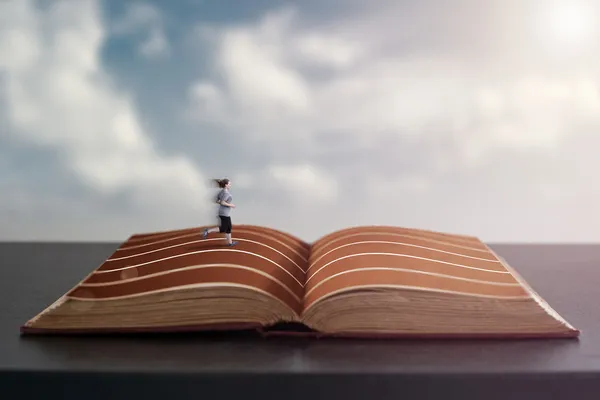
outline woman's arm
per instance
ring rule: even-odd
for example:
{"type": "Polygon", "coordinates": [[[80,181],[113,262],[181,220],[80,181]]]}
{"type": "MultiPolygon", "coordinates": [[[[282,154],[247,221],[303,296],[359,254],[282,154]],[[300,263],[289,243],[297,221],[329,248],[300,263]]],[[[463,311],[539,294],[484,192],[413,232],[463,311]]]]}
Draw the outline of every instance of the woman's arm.
{"type": "Polygon", "coordinates": [[[228,207],[235,208],[235,205],[226,201],[225,198],[230,201],[231,197],[232,196],[228,196],[220,195],[219,202],[220,205],[228,207]]]}
{"type": "Polygon", "coordinates": [[[235,208],[235,205],[226,201],[225,202],[225,198],[231,199],[231,196],[229,196],[225,197],[226,193],[223,191],[222,191],[218,194],[216,203],[219,204],[223,206],[235,208]]]}

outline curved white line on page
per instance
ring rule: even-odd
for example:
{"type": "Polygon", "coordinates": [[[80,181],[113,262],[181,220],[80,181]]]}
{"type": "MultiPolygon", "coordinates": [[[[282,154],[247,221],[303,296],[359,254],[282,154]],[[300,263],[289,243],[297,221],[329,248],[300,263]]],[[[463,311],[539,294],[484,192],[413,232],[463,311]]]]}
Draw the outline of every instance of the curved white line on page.
{"type": "Polygon", "coordinates": [[[335,248],[320,256],[317,260],[313,261],[309,267],[308,266],[307,272],[321,259],[330,253],[344,247],[352,246],[360,244],[369,243],[377,243],[408,246],[425,249],[439,252],[478,260],[495,263],[500,263],[500,260],[493,260],[482,258],[470,256],[458,253],[451,252],[433,248],[417,245],[400,242],[380,241],[361,241],[359,242],[354,242],[339,246],[335,248]]]}
{"type": "Polygon", "coordinates": [[[498,286],[502,286],[521,287],[521,284],[517,283],[509,283],[488,281],[454,276],[445,274],[416,270],[402,268],[382,267],[371,267],[367,268],[358,268],[337,273],[322,280],[305,293],[305,296],[307,296],[318,287],[327,281],[341,275],[363,271],[386,271],[403,272],[427,275],[464,281],[482,284],[498,286]]]}
{"type": "MultiPolygon", "coordinates": [[[[166,240],[173,239],[177,234],[179,238],[188,235],[203,234],[203,227],[190,227],[188,228],[156,232],[152,233],[146,233],[131,236],[125,243],[138,243],[141,241],[159,239],[164,239],[166,240]]],[[[264,226],[242,224],[236,227],[235,231],[240,232],[244,231],[249,233],[264,232],[277,236],[291,245],[296,245],[300,242],[303,242],[299,238],[279,230],[264,226]]],[[[123,249],[133,248],[139,246],[143,246],[151,244],[151,243],[147,243],[139,245],[123,247],[123,249]]],[[[152,243],[157,243],[156,241],[152,243]]]]}
{"type": "Polygon", "coordinates": [[[390,232],[365,232],[361,233],[352,234],[344,236],[338,238],[327,242],[321,245],[319,249],[313,252],[313,254],[318,254],[321,250],[323,248],[328,245],[350,237],[370,235],[387,235],[399,237],[403,237],[417,240],[421,240],[464,249],[485,253],[489,254],[488,250],[459,245],[452,243],[426,238],[411,235],[407,234],[403,234],[390,232]]]}
{"type": "MultiPolygon", "coordinates": [[[[223,241],[223,238],[212,238],[210,239],[200,239],[186,242],[157,249],[131,255],[120,257],[110,258],[105,261],[108,262],[130,258],[136,257],[166,250],[195,243],[210,241],[223,241]]],[[[241,241],[254,243],[268,248],[280,254],[286,258],[297,267],[300,271],[305,272],[298,264],[286,255],[278,250],[274,248],[263,243],[248,239],[240,238],[235,239],[241,241]]]]}
{"type": "Polygon", "coordinates": [[[93,274],[100,274],[126,270],[128,269],[137,268],[142,266],[151,264],[166,260],[177,258],[190,255],[197,254],[213,252],[232,252],[243,253],[258,257],[268,261],[276,266],[281,269],[289,275],[302,287],[304,286],[294,275],[285,268],[280,265],[272,260],[268,258],[258,254],[247,251],[235,249],[210,249],[206,250],[202,250],[180,254],[175,255],[154,260],[143,263],[117,268],[111,269],[94,271],[93,274]]]}
{"type": "Polygon", "coordinates": [[[318,303],[336,295],[357,290],[366,289],[390,289],[399,290],[397,289],[416,290],[426,292],[432,292],[458,295],[470,297],[497,299],[531,299],[531,296],[527,295],[508,296],[490,295],[478,294],[432,288],[418,286],[406,285],[374,284],[370,284],[368,285],[353,285],[330,292],[318,298],[307,307],[304,309],[303,314],[305,314],[318,303]]]}
{"type": "Polygon", "coordinates": [[[502,271],[492,270],[458,264],[448,262],[444,261],[438,260],[415,256],[395,253],[373,252],[367,253],[360,253],[344,256],[331,261],[320,268],[306,280],[306,284],[319,272],[328,266],[334,263],[344,259],[353,257],[369,255],[381,255],[401,257],[411,258],[435,262],[454,266],[462,268],[470,269],[493,273],[506,274],[510,273],[507,271],[502,271]]]}
{"type": "Polygon", "coordinates": [[[302,301],[288,286],[274,277],[258,269],[236,264],[202,264],[200,265],[194,265],[158,272],[152,274],[109,282],[91,283],[83,283],[78,286],[85,287],[95,287],[112,286],[124,284],[131,282],[145,280],[153,277],[166,275],[182,271],[218,267],[240,269],[251,271],[261,275],[275,282],[283,288],[298,301],[302,301]]]}
{"type": "Polygon", "coordinates": [[[226,282],[213,282],[209,283],[201,283],[186,285],[176,286],[144,292],[134,293],[126,295],[117,296],[100,298],[89,298],[66,295],[65,298],[80,301],[92,302],[109,301],[141,297],[156,294],[183,290],[205,288],[220,288],[224,287],[241,288],[250,290],[261,293],[274,299],[281,303],[284,307],[289,308],[287,304],[277,297],[267,292],[253,286],[226,282]]]}
{"type": "Polygon", "coordinates": [[[435,240],[442,240],[446,239],[466,245],[471,244],[475,245],[480,244],[480,240],[477,237],[445,233],[427,230],[397,226],[385,225],[363,225],[350,228],[345,228],[326,235],[319,239],[318,242],[329,242],[331,236],[338,234],[349,235],[353,234],[349,232],[355,232],[359,231],[366,232],[380,232],[401,233],[417,235],[420,237],[429,238],[435,240]]]}
{"type": "Polygon", "coordinates": [[[136,245],[122,247],[116,250],[117,251],[122,251],[150,246],[156,244],[163,243],[179,239],[193,236],[196,237],[200,236],[201,238],[202,233],[200,232],[196,232],[194,233],[190,233],[182,235],[172,236],[162,239],[154,241],[147,243],[136,245]]]}
{"type": "Polygon", "coordinates": [[[200,232],[200,228],[196,227],[191,227],[182,229],[153,232],[134,235],[127,239],[126,243],[137,243],[141,241],[148,240],[167,238],[171,236],[184,234],[195,233],[200,232]]]}
{"type": "MultiPolygon", "coordinates": [[[[202,233],[200,231],[199,233],[195,233],[172,237],[165,239],[149,243],[141,244],[142,245],[129,246],[117,249],[116,251],[121,251],[153,245],[155,244],[168,242],[174,240],[180,239],[188,237],[201,237],[202,233]]],[[[308,261],[306,257],[302,255],[297,251],[287,244],[282,242],[279,240],[265,234],[250,230],[241,229],[237,229],[236,232],[252,234],[263,237],[265,237],[278,243],[287,248],[298,256],[305,261],[308,261]]]]}

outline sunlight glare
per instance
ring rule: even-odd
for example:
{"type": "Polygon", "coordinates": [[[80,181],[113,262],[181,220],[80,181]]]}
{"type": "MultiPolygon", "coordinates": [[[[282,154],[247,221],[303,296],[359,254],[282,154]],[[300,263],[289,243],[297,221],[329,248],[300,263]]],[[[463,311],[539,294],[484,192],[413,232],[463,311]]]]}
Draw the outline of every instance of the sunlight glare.
{"type": "Polygon", "coordinates": [[[553,39],[573,44],[583,42],[591,33],[591,10],[587,10],[582,4],[566,3],[559,6],[554,7],[550,10],[546,23],[546,31],[553,36],[553,39]]]}

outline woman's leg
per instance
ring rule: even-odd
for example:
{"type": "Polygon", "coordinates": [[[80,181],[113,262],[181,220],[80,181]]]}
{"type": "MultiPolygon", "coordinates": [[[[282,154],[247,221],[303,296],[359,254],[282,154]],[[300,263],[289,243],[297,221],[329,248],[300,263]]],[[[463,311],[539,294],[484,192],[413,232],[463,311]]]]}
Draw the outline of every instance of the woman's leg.
{"type": "MultiPolygon", "coordinates": [[[[221,229],[222,228],[219,226],[214,226],[216,227],[206,228],[205,229],[203,233],[203,238],[206,239],[208,234],[211,233],[219,232],[221,229]]],[[[221,222],[221,226],[222,226],[222,220],[221,222]]]]}
{"type": "Polygon", "coordinates": [[[232,227],[231,218],[229,217],[224,217],[222,223],[222,228],[221,226],[222,231],[224,231],[226,235],[226,239],[228,246],[232,246],[237,244],[237,241],[233,242],[231,237],[232,227]]]}
{"type": "Polygon", "coordinates": [[[231,218],[227,216],[219,216],[220,220],[220,226],[218,227],[206,228],[203,234],[203,238],[206,239],[208,233],[216,232],[225,233],[226,242],[229,246],[233,246],[237,244],[237,241],[232,241],[231,235],[232,227],[231,218]]]}

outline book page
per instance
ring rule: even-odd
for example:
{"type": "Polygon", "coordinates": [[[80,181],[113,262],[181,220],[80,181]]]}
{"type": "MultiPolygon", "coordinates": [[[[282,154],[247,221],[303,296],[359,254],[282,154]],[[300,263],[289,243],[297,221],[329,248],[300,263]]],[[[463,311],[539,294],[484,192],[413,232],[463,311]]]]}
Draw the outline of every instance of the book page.
{"type": "Polygon", "coordinates": [[[337,231],[318,243],[310,256],[306,281],[305,310],[321,300],[344,291],[386,287],[409,288],[420,290],[456,293],[477,296],[504,298],[520,298],[529,297],[528,293],[492,252],[477,238],[405,228],[377,226],[366,226],[337,231]]]}
{"type": "Polygon", "coordinates": [[[126,241],[101,265],[83,281],[66,295],[70,298],[95,301],[133,297],[151,293],[171,291],[195,287],[244,287],[269,295],[284,303],[297,313],[301,310],[304,290],[305,270],[307,266],[308,244],[288,234],[268,228],[248,225],[236,225],[232,234],[238,245],[231,247],[227,246],[223,234],[211,232],[206,240],[202,236],[203,229],[195,228],[149,234],[134,234],[126,241]]]}

